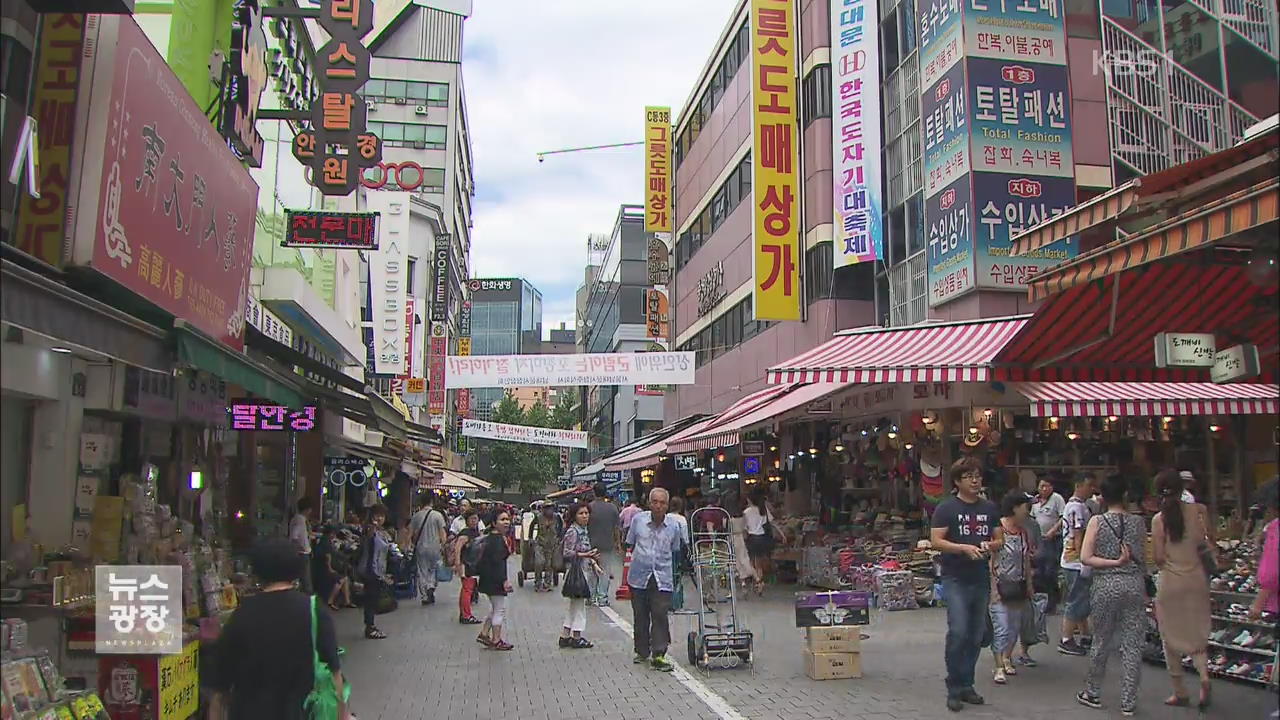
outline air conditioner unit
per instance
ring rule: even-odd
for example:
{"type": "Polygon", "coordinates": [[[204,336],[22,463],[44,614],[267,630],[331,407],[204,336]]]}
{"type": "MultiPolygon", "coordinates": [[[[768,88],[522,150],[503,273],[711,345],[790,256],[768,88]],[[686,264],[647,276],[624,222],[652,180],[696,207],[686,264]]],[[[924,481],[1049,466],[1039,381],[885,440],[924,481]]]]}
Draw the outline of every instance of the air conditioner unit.
{"type": "Polygon", "coordinates": [[[370,101],[367,105],[368,112],[375,112],[377,109],[377,104],[370,101]]]}
{"type": "Polygon", "coordinates": [[[427,107],[422,105],[415,106],[415,115],[427,115],[427,107]]]}
{"type": "Polygon", "coordinates": [[[398,105],[403,105],[407,104],[407,102],[405,98],[395,98],[394,97],[393,102],[398,105]]]}

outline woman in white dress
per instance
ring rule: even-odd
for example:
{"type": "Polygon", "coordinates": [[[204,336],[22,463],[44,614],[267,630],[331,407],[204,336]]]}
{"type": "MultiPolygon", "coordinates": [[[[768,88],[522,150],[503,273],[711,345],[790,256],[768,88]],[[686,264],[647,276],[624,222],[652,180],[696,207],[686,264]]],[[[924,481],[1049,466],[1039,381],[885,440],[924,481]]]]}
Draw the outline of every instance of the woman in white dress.
{"type": "Polygon", "coordinates": [[[750,560],[745,538],[746,534],[746,526],[741,507],[729,518],[729,527],[739,581],[743,587],[748,587],[748,583],[756,578],[755,570],[750,560]]]}

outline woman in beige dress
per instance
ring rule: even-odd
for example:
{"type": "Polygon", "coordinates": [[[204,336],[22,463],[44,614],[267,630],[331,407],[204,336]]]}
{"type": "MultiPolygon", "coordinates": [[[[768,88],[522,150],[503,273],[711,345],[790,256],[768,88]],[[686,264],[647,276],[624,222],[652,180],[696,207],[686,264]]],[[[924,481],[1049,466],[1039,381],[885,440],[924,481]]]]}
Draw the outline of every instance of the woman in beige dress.
{"type": "Polygon", "coordinates": [[[1156,476],[1156,489],[1160,499],[1160,511],[1153,520],[1152,527],[1155,561],[1160,570],[1158,591],[1155,604],[1166,663],[1175,693],[1165,701],[1168,706],[1186,706],[1191,702],[1183,684],[1181,658],[1189,654],[1200,677],[1199,708],[1208,707],[1210,697],[1210,678],[1208,668],[1207,643],[1211,628],[1211,609],[1208,579],[1200,559],[1200,549],[1207,543],[1203,505],[1182,503],[1183,481],[1176,470],[1166,469],[1156,476]]]}

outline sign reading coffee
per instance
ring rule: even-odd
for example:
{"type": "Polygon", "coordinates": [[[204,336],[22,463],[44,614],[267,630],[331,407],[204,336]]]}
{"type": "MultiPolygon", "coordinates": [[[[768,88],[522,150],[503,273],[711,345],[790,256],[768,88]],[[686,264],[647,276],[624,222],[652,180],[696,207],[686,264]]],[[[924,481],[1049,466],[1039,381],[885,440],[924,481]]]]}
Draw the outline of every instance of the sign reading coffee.
{"type": "Polygon", "coordinates": [[[285,236],[281,243],[282,247],[299,247],[378,250],[376,229],[377,213],[356,213],[329,211],[304,211],[286,210],[285,236]]]}

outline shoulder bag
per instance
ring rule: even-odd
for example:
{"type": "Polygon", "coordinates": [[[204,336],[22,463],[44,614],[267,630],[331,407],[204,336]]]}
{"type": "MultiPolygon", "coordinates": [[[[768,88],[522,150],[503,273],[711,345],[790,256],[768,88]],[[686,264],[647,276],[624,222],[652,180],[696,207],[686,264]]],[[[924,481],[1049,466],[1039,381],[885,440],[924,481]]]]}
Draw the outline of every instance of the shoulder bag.
{"type": "MultiPolygon", "coordinates": [[[[1025,602],[1028,598],[1026,584],[1028,579],[1018,580],[1000,580],[997,576],[996,590],[1001,602],[1025,602]]],[[[994,570],[998,564],[994,554],[990,561],[994,570]]],[[[1023,552],[1027,551],[1024,535],[1023,552]]]]}
{"type": "MultiPolygon", "coordinates": [[[[339,720],[339,699],[332,672],[327,664],[319,658],[317,645],[318,641],[317,597],[313,595],[310,599],[310,623],[313,648],[313,686],[304,701],[304,711],[308,720],[339,720]]],[[[348,702],[350,694],[350,684],[344,678],[341,703],[348,702]]]]}
{"type": "MultiPolygon", "coordinates": [[[[1121,523],[1121,531],[1117,531],[1111,521],[1104,514],[1100,516],[1101,520],[1105,521],[1108,527],[1122,545],[1126,543],[1123,532],[1126,528],[1129,516],[1125,516],[1121,523]]],[[[1144,582],[1144,588],[1148,598],[1152,598],[1156,597],[1157,587],[1153,578],[1145,572],[1141,572],[1144,582]]]]}

